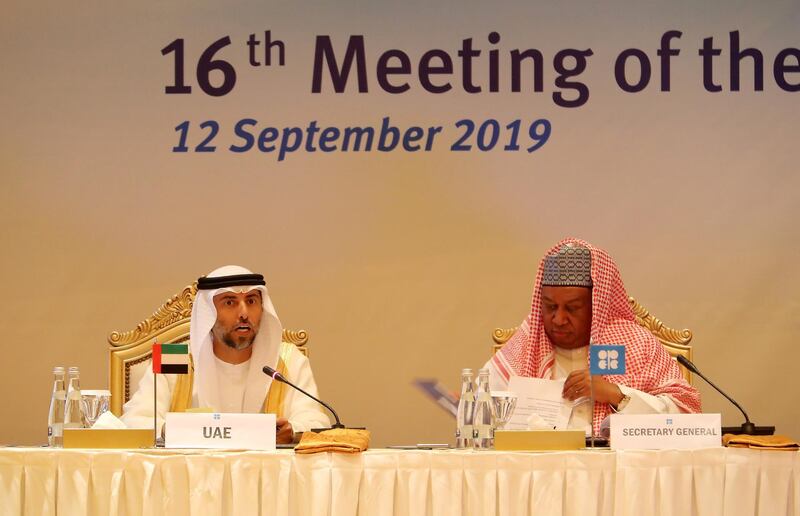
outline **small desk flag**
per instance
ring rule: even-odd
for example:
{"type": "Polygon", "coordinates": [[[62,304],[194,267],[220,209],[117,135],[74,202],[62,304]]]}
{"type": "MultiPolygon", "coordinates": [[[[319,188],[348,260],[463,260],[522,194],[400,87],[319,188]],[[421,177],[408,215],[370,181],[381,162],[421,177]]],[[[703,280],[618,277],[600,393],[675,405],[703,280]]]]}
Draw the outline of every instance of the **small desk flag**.
{"type": "Polygon", "coordinates": [[[625,347],[622,345],[591,345],[589,349],[590,355],[590,374],[595,375],[619,375],[624,374],[626,370],[625,357],[625,347]]]}
{"type": "Polygon", "coordinates": [[[189,362],[189,355],[188,344],[153,344],[152,351],[152,358],[153,372],[159,374],[188,374],[189,362]]]}

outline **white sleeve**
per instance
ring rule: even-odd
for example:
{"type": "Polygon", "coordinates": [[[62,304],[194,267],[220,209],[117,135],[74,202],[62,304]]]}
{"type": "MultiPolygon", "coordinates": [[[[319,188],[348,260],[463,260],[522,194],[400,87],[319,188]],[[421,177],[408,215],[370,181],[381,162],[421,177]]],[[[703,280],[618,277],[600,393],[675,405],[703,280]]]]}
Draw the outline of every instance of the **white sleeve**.
{"type": "Polygon", "coordinates": [[[669,395],[659,395],[655,396],[623,385],[618,385],[623,395],[631,397],[628,403],[618,410],[618,413],[627,414],[657,414],[680,413],[681,411],[669,395]]]}
{"type": "MultiPolygon", "coordinates": [[[[302,432],[316,428],[326,428],[331,426],[326,409],[315,401],[287,385],[284,400],[284,415],[289,421],[294,432],[302,432]]],[[[287,373],[287,379],[313,396],[319,398],[317,387],[307,357],[298,351],[294,350],[290,358],[287,373]]]]}
{"type": "Polygon", "coordinates": [[[490,391],[508,391],[508,381],[504,379],[495,365],[493,360],[491,359],[482,367],[489,370],[489,387],[490,391]]]}
{"type": "Polygon", "coordinates": [[[153,404],[154,390],[154,376],[158,378],[157,390],[158,424],[159,430],[164,422],[165,415],[169,409],[173,387],[177,380],[175,375],[171,374],[167,375],[162,374],[154,375],[148,371],[142,377],[136,391],[128,402],[124,404],[121,420],[130,428],[152,428],[154,408],[153,404]]]}

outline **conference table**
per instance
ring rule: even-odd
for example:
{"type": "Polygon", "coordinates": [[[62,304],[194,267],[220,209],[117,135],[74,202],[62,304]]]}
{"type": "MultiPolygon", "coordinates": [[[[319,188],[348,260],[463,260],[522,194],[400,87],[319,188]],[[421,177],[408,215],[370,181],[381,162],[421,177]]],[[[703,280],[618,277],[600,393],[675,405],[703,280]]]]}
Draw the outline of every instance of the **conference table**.
{"type": "Polygon", "coordinates": [[[0,447],[0,510],[3,515],[256,515],[522,515],[526,514],[565,515],[800,515],[800,452],[721,448],[663,451],[634,451],[586,450],[563,452],[499,452],[493,451],[372,449],[360,454],[295,454],[291,449],[272,452],[191,450],[92,450],[0,447]]]}

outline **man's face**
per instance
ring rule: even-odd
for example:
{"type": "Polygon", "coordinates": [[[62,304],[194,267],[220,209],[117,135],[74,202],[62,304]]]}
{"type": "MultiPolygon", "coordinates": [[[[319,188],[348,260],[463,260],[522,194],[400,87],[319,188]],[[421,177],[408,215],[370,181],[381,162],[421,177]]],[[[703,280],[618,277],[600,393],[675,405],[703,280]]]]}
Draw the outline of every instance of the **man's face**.
{"type": "Polygon", "coordinates": [[[213,338],[236,350],[244,350],[251,346],[258,332],[262,311],[262,299],[260,290],[252,290],[246,293],[224,292],[214,296],[213,300],[217,313],[217,318],[212,330],[213,338]]]}
{"type": "Polygon", "coordinates": [[[590,340],[592,313],[591,289],[584,287],[568,287],[542,286],[541,307],[542,319],[547,336],[555,346],[566,349],[574,349],[589,345],[590,340]]]}

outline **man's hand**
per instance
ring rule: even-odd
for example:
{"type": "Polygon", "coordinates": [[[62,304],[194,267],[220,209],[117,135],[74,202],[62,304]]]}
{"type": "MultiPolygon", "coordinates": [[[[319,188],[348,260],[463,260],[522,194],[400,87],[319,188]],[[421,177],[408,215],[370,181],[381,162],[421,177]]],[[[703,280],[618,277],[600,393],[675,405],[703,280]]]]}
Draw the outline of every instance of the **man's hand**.
{"type": "Polygon", "coordinates": [[[293,442],[293,430],[291,425],[286,418],[277,418],[276,423],[276,444],[288,444],[293,442]]]}
{"type": "Polygon", "coordinates": [[[617,385],[609,382],[600,376],[591,377],[588,369],[572,371],[566,379],[562,393],[563,397],[571,401],[583,397],[588,397],[590,394],[590,378],[593,383],[594,397],[596,402],[613,404],[615,407],[623,398],[623,394],[617,385]]]}

